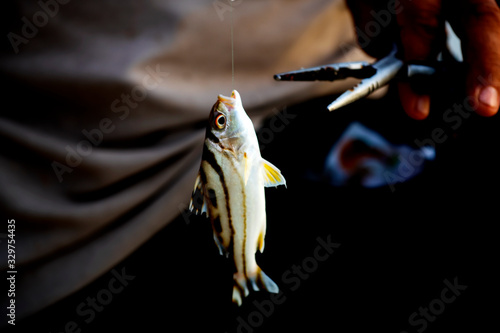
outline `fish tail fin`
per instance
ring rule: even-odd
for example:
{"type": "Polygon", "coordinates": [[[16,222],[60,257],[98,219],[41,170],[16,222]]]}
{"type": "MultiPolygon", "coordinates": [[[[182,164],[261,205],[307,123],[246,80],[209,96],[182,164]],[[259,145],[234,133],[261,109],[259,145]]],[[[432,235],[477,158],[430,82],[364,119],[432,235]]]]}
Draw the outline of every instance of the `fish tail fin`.
{"type": "Polygon", "coordinates": [[[254,290],[257,291],[261,290],[265,290],[271,293],[277,293],[279,292],[279,288],[275,282],[268,276],[257,266],[257,270],[255,275],[249,279],[251,280],[250,281],[254,290]]]}
{"type": "Polygon", "coordinates": [[[251,276],[247,279],[243,274],[239,273],[234,273],[233,278],[234,282],[232,300],[239,306],[241,306],[243,297],[248,296],[249,292],[248,283],[251,285],[253,290],[256,291],[264,290],[273,293],[279,293],[279,289],[276,283],[270,278],[257,266],[256,273],[251,276]]]}
{"type": "Polygon", "coordinates": [[[240,307],[242,303],[242,299],[247,296],[248,296],[249,292],[249,290],[247,286],[247,280],[243,273],[235,273],[233,276],[233,282],[234,280],[232,299],[233,303],[236,303],[240,307]]]}

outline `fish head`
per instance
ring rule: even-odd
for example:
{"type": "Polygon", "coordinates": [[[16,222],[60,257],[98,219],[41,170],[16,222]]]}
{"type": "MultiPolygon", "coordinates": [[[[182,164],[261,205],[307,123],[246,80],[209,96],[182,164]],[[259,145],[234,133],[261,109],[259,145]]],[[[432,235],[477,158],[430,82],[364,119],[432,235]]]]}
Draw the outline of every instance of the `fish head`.
{"type": "Polygon", "coordinates": [[[238,152],[248,143],[249,137],[255,136],[255,130],[251,121],[243,107],[240,95],[236,90],[233,90],[230,97],[219,95],[217,101],[212,108],[209,118],[209,123],[207,129],[207,137],[209,134],[211,138],[223,148],[238,152]]]}

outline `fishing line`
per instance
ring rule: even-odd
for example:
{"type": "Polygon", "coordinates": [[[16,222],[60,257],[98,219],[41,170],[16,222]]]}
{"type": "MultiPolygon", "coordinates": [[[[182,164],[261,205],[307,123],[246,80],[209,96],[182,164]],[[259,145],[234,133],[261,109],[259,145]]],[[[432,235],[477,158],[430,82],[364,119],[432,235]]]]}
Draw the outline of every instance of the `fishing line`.
{"type": "Polygon", "coordinates": [[[231,56],[232,76],[232,90],[234,90],[235,77],[234,62],[234,32],[233,9],[233,1],[235,0],[230,0],[230,7],[231,5],[230,14],[231,36],[231,56]]]}

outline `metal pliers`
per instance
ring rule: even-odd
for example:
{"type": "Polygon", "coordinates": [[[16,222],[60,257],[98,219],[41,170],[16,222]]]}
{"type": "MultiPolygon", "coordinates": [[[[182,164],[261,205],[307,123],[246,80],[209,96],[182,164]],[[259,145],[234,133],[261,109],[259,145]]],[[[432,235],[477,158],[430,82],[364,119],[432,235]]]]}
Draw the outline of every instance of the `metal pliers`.
{"type": "Polygon", "coordinates": [[[448,77],[447,81],[450,81],[450,73],[457,72],[463,72],[456,67],[463,63],[457,61],[450,55],[445,58],[443,52],[443,60],[432,62],[420,62],[406,63],[398,56],[398,49],[395,45],[392,50],[388,55],[372,64],[363,61],[359,62],[351,62],[331,64],[327,65],[286,72],[274,75],[274,79],[278,81],[334,81],[344,79],[350,77],[362,79],[356,86],[342,94],[328,106],[328,110],[332,111],[340,108],[357,100],[365,97],[374,91],[384,86],[394,79],[403,80],[415,79],[420,82],[422,77],[426,78],[427,83],[434,81],[433,87],[440,87],[436,83],[443,80],[427,80],[431,77],[438,78],[448,77]]]}

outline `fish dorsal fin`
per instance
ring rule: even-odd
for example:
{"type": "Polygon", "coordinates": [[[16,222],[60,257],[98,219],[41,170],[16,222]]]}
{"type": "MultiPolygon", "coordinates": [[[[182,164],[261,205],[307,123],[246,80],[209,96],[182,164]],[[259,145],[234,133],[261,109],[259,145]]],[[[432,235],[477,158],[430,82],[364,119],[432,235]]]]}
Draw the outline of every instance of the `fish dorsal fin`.
{"type": "Polygon", "coordinates": [[[189,206],[189,210],[197,215],[202,215],[204,212],[208,216],[206,200],[204,193],[204,185],[201,179],[200,173],[198,173],[195,183],[192,195],[189,206]]]}
{"type": "Polygon", "coordinates": [[[267,187],[276,187],[280,185],[285,185],[286,187],[286,181],[281,172],[279,169],[265,159],[262,159],[263,170],[264,180],[264,186],[267,187]]]}

